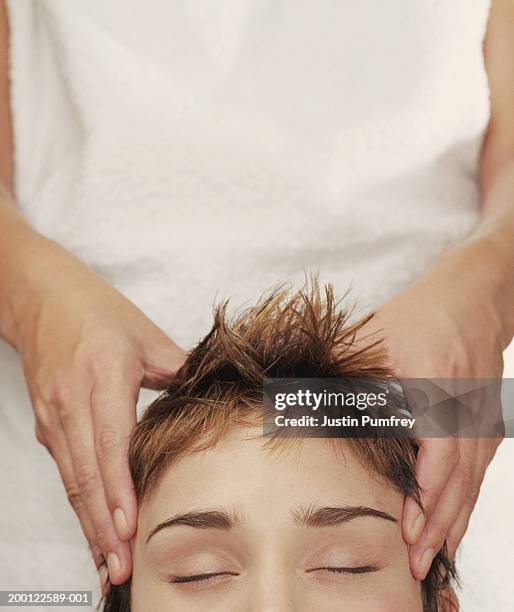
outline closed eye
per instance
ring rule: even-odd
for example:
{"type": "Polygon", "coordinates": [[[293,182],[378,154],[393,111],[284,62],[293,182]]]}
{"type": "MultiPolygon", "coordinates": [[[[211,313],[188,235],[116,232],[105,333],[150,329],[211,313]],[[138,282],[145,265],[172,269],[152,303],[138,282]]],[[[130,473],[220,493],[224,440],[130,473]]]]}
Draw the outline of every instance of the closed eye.
{"type": "Polygon", "coordinates": [[[325,571],[338,574],[358,574],[369,573],[379,571],[381,567],[374,565],[366,565],[368,566],[350,567],[341,567],[325,566],[309,569],[308,568],[307,573],[310,573],[318,571],[325,571]]]}
{"type": "Polygon", "coordinates": [[[215,573],[207,573],[192,575],[172,576],[169,581],[170,583],[175,584],[180,584],[198,582],[204,582],[213,581],[220,577],[231,576],[236,576],[240,574],[232,572],[217,572],[215,573]]]}

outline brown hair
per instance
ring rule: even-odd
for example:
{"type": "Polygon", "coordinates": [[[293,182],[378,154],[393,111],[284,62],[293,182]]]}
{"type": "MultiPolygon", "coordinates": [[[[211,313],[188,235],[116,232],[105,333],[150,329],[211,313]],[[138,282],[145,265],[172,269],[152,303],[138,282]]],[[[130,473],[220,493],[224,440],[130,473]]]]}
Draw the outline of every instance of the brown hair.
{"type": "MultiPolygon", "coordinates": [[[[356,335],[370,319],[370,315],[353,324],[349,323],[351,312],[340,308],[340,302],[336,302],[331,286],[326,286],[322,292],[314,280],[306,289],[294,292],[282,287],[264,296],[256,306],[246,310],[231,320],[227,315],[227,302],[216,309],[212,329],[202,341],[190,352],[186,361],[166,390],[150,405],[134,431],[129,452],[129,461],[138,503],[150,493],[165,469],[182,455],[213,447],[231,427],[254,425],[262,421],[263,378],[340,378],[349,377],[384,380],[392,377],[381,341],[377,340],[356,346],[356,335]]],[[[414,474],[417,445],[412,439],[394,438],[352,438],[347,440],[352,450],[370,471],[392,483],[401,492],[420,501],[419,489],[414,474]]],[[[454,566],[442,549],[436,557],[422,586],[424,612],[436,612],[442,609],[442,593],[456,577],[454,566]]],[[[130,580],[120,586],[110,586],[104,605],[104,612],[130,612],[130,580]]],[[[277,438],[270,438],[271,444],[284,442],[277,438]]]]}

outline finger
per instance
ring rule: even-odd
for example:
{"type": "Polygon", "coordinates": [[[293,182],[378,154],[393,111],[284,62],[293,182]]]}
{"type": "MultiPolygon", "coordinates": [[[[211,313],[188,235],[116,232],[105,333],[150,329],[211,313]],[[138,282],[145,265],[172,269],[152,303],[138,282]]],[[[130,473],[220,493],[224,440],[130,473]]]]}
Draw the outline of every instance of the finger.
{"type": "Polygon", "coordinates": [[[104,562],[98,569],[100,586],[100,590],[102,597],[106,596],[109,579],[109,574],[107,566],[104,562]]]}
{"type": "Polygon", "coordinates": [[[137,505],[131,476],[128,463],[128,453],[130,437],[136,423],[136,404],[141,382],[131,373],[119,369],[112,371],[96,385],[91,397],[96,455],[103,481],[107,506],[112,515],[118,537],[122,540],[128,540],[134,535],[137,525],[137,505]],[[134,379],[129,384],[130,376],[134,379]]]}
{"type": "Polygon", "coordinates": [[[83,383],[78,383],[72,387],[77,391],[72,406],[68,403],[60,407],[60,415],[72,461],[73,469],[81,500],[85,503],[90,518],[94,526],[96,535],[96,543],[106,559],[111,580],[115,584],[120,584],[129,578],[132,568],[130,548],[128,544],[119,540],[115,531],[112,517],[107,506],[101,473],[97,462],[93,436],[94,436],[90,402],[90,393],[83,383]]]}
{"type": "Polygon", "coordinates": [[[96,543],[96,531],[88,512],[87,507],[82,497],[76,480],[70,455],[65,438],[64,432],[61,427],[58,436],[58,440],[52,447],[52,451],[58,467],[61,478],[63,482],[67,498],[78,518],[83,532],[88,542],[97,568],[103,563],[103,555],[96,543]]]}
{"type": "Polygon", "coordinates": [[[440,439],[436,438],[428,439],[419,439],[420,445],[416,462],[416,476],[421,492],[421,508],[413,499],[409,498],[405,501],[402,525],[403,529],[403,535],[407,543],[413,545],[419,540],[428,518],[436,508],[439,499],[459,459],[458,440],[451,438],[440,439]]]}
{"type": "Polygon", "coordinates": [[[38,423],[36,426],[36,435],[38,440],[45,446],[56,463],[69,502],[77,516],[83,532],[89,545],[95,564],[97,568],[103,563],[103,556],[100,550],[96,544],[96,531],[89,516],[86,506],[81,497],[79,489],[76,481],[70,454],[62,426],[58,418],[54,419],[50,427],[48,423],[44,426],[38,423]]]}
{"type": "Polygon", "coordinates": [[[476,457],[476,461],[472,484],[468,491],[464,504],[455,522],[449,532],[447,538],[448,554],[450,559],[454,559],[456,554],[457,549],[468,527],[471,515],[476,504],[487,468],[496,451],[499,441],[488,439],[483,439],[478,442],[476,457]]]}
{"type": "Polygon", "coordinates": [[[429,517],[424,531],[421,538],[410,550],[411,567],[414,577],[420,580],[424,579],[430,568],[434,557],[443,546],[449,531],[458,517],[472,484],[476,458],[477,438],[459,439],[459,447],[460,459],[438,501],[437,505],[429,517]]]}
{"type": "Polygon", "coordinates": [[[187,353],[159,330],[159,340],[148,345],[143,352],[143,359],[144,373],[141,385],[146,388],[159,390],[166,387],[174,377],[176,373],[184,363],[187,353]]]}

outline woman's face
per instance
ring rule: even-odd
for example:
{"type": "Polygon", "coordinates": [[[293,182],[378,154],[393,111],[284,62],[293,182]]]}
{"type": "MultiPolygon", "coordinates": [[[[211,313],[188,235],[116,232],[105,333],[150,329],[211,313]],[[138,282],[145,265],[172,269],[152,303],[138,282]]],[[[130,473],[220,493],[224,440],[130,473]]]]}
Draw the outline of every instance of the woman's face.
{"type": "Polygon", "coordinates": [[[197,612],[232,612],[341,611],[364,612],[422,611],[420,584],[411,577],[406,544],[402,538],[400,520],[404,498],[388,483],[375,480],[349,451],[336,452],[333,445],[323,440],[307,439],[297,446],[281,447],[275,453],[263,447],[264,441],[256,430],[234,429],[217,447],[206,451],[186,456],[171,466],[141,508],[137,535],[133,542],[134,564],[132,587],[132,609],[136,612],[156,612],[193,610],[197,612]]]}

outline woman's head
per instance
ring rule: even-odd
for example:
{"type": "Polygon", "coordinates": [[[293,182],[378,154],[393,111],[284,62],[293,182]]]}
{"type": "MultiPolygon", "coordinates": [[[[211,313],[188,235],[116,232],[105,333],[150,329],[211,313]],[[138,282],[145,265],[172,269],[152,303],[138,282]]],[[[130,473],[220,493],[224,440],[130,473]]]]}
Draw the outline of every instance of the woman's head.
{"type": "Polygon", "coordinates": [[[402,537],[401,518],[405,495],[420,499],[413,471],[417,446],[410,440],[398,438],[355,438],[342,440],[262,438],[262,386],[264,378],[300,378],[390,377],[378,343],[356,351],[354,338],[362,323],[348,326],[346,314],[338,310],[329,287],[323,297],[315,284],[309,293],[276,292],[229,323],[224,306],[217,310],[213,329],[191,353],[177,377],[147,411],[135,430],[130,449],[130,464],[140,508],[137,534],[132,542],[134,566],[131,582],[109,589],[105,609],[138,612],[149,610],[320,610],[392,610],[433,611],[441,609],[440,595],[453,575],[453,568],[442,552],[435,559],[427,579],[420,585],[410,574],[407,547],[402,537]]]}

